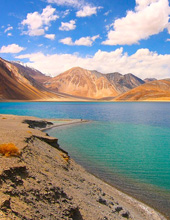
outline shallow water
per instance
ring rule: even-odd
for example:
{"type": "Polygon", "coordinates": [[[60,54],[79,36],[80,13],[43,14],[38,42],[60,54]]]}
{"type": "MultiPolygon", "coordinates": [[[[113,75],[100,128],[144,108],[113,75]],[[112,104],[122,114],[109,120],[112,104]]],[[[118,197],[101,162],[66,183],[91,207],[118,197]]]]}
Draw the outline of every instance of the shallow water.
{"type": "Polygon", "coordinates": [[[61,147],[68,151],[71,156],[88,170],[129,194],[143,201],[157,209],[168,216],[170,216],[170,103],[0,103],[0,113],[38,116],[44,118],[80,118],[94,120],[93,122],[73,126],[69,126],[52,129],[48,133],[59,138],[59,143],[61,147]]]}

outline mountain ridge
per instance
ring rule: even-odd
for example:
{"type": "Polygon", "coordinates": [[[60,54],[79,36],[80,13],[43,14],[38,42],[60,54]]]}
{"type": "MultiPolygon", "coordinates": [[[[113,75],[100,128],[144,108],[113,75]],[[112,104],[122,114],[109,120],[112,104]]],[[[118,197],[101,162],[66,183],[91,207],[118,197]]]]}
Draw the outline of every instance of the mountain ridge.
{"type": "Polygon", "coordinates": [[[55,77],[51,78],[51,79],[44,83],[44,86],[53,91],[63,92],[68,94],[77,95],[83,96],[87,98],[101,99],[107,97],[115,97],[126,91],[139,85],[145,83],[145,82],[132,74],[129,74],[123,75],[119,73],[115,73],[105,74],[99,72],[95,70],[87,70],[80,67],[74,67],[62,73],[55,77]],[[113,79],[116,78],[116,81],[113,79]]]}
{"type": "MultiPolygon", "coordinates": [[[[43,101],[41,100],[48,101],[59,101],[66,100],[64,101],[80,100],[80,98],[74,97],[67,95],[49,91],[48,89],[44,87],[42,82],[41,81],[42,79],[39,81],[31,76],[32,72],[30,72],[30,69],[23,66],[18,66],[13,64],[13,63],[0,58],[0,100],[32,100],[43,101]]],[[[43,75],[39,71],[38,76],[39,76],[43,75]]]]}
{"type": "Polygon", "coordinates": [[[163,80],[158,80],[149,82],[135,88],[117,97],[116,97],[115,101],[166,101],[170,100],[170,79],[161,79],[163,80]]]}
{"type": "Polygon", "coordinates": [[[135,101],[170,100],[170,79],[158,80],[154,78],[147,78],[143,80],[139,78],[131,73],[128,73],[124,75],[118,72],[104,74],[94,70],[87,70],[80,67],[74,67],[54,77],[47,76],[37,70],[17,62],[11,62],[0,58],[0,100],[29,100],[66,101],[135,101]]]}

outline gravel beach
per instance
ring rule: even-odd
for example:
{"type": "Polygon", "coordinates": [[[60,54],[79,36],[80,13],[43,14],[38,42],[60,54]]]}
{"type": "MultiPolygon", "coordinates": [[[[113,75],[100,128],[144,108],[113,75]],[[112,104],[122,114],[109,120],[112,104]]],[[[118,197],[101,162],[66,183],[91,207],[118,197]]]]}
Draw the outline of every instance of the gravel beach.
{"type": "MultiPolygon", "coordinates": [[[[59,220],[63,219],[84,220],[111,220],[115,219],[152,220],[162,220],[167,219],[153,209],[129,196],[123,193],[89,173],[82,167],[69,157],[68,153],[58,145],[58,139],[49,136],[41,130],[56,126],[55,121],[44,119],[44,120],[33,117],[9,115],[0,115],[0,146],[3,144],[13,143],[18,149],[20,153],[16,155],[12,155],[4,156],[1,152],[0,157],[0,219],[18,219],[35,220],[42,219],[59,220]]],[[[66,124],[83,123],[81,120],[62,120],[58,125],[66,124]]]]}

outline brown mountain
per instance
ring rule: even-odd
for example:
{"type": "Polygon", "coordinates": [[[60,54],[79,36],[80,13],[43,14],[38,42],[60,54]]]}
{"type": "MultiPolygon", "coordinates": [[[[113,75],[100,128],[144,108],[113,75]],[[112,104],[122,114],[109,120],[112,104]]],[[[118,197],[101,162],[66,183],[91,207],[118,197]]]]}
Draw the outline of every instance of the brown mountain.
{"type": "Polygon", "coordinates": [[[132,74],[129,74],[123,75],[119,73],[115,72],[116,73],[103,74],[95,70],[91,71],[79,67],[75,67],[55,77],[50,79],[44,83],[44,86],[50,90],[64,93],[82,97],[97,99],[109,100],[123,93],[140,85],[145,83],[144,81],[137,77],[132,74]]]}
{"type": "Polygon", "coordinates": [[[114,97],[118,95],[119,93],[116,89],[108,80],[104,75],[96,71],[90,71],[79,67],[75,67],[53,78],[52,78],[43,84],[49,89],[55,91],[73,95],[76,96],[86,97],[88,98],[99,99],[105,97],[114,97]]]}
{"type": "Polygon", "coordinates": [[[105,74],[106,78],[109,80],[119,93],[120,94],[128,91],[138,86],[141,86],[139,85],[146,83],[143,80],[130,73],[123,75],[117,72],[115,72],[113,73],[105,74]]]}
{"type": "Polygon", "coordinates": [[[36,71],[29,68],[24,68],[24,66],[19,66],[15,65],[12,63],[7,61],[0,58],[0,99],[3,100],[60,100],[72,100],[77,99],[73,97],[63,94],[54,93],[50,92],[43,86],[41,82],[48,78],[49,80],[49,77],[43,76],[40,72],[36,71]],[[34,74],[34,78],[32,77],[34,74]]]}
{"type": "Polygon", "coordinates": [[[65,101],[80,101],[93,100],[95,99],[113,101],[111,100],[121,101],[163,100],[170,100],[170,79],[152,81],[155,79],[145,79],[148,83],[145,82],[132,74],[127,74],[123,75],[117,72],[113,73],[105,74],[100,73],[95,70],[91,71],[78,67],[73,68],[53,78],[45,75],[38,71],[29,67],[21,65],[20,63],[9,62],[0,58],[0,100],[42,100],[65,101]]]}
{"type": "Polygon", "coordinates": [[[123,94],[119,96],[114,100],[119,101],[163,101],[170,100],[170,79],[166,79],[162,80],[152,81],[148,83],[146,83],[123,94]]]}
{"type": "Polygon", "coordinates": [[[24,65],[18,62],[12,62],[12,64],[18,68],[19,73],[29,80],[31,80],[31,78],[32,78],[38,82],[42,84],[43,83],[51,78],[50,76],[46,76],[46,75],[37,70],[24,65]]]}

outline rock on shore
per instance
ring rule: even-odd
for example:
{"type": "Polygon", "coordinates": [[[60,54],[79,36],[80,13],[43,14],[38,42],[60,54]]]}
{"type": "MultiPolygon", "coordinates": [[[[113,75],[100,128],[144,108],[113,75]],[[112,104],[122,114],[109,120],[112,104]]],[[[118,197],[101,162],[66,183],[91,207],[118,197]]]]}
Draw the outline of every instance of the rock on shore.
{"type": "Polygon", "coordinates": [[[115,219],[156,220],[166,219],[152,209],[119,191],[90,174],[72,160],[65,151],[58,146],[57,139],[49,136],[37,129],[34,129],[35,125],[42,127],[47,126],[52,124],[33,117],[28,117],[8,115],[0,115],[0,144],[7,143],[13,143],[20,149],[20,155],[7,157],[0,155],[0,219],[15,219],[38,220],[40,219],[59,220],[63,219],[68,220],[111,220],[115,219]]]}

